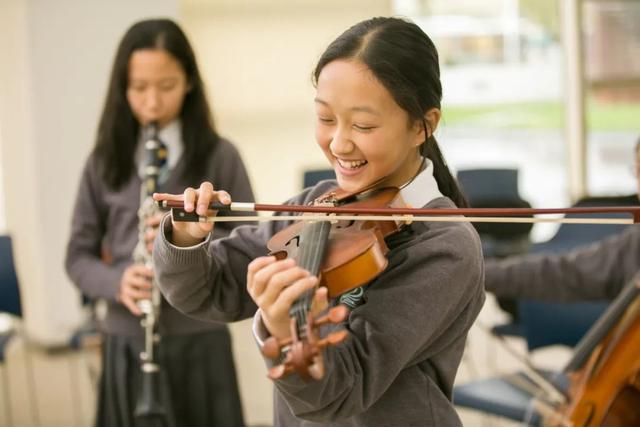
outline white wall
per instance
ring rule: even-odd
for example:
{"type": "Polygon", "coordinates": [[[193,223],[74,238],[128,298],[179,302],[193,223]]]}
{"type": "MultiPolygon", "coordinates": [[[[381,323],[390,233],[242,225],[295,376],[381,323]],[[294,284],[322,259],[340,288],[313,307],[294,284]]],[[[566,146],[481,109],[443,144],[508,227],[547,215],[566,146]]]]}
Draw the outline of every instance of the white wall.
{"type": "Polygon", "coordinates": [[[208,88],[217,124],[220,131],[238,145],[249,168],[249,172],[258,198],[265,203],[282,201],[296,193],[301,187],[303,170],[310,167],[326,167],[327,163],[320,150],[315,147],[313,129],[313,98],[315,92],[310,79],[314,65],[328,43],[349,27],[363,19],[378,15],[391,14],[390,0],[274,0],[267,2],[260,0],[219,0],[212,2],[201,0],[183,0],[181,14],[186,29],[194,43],[208,88]]]}
{"type": "Polygon", "coordinates": [[[48,346],[63,343],[79,319],[78,295],[63,270],[64,252],[69,233],[71,211],[82,164],[92,145],[97,121],[115,47],[127,27],[135,20],[150,15],[177,15],[177,0],[114,0],[107,2],[96,0],[2,0],[0,4],[0,131],[2,171],[6,225],[8,232],[13,235],[17,268],[20,280],[27,332],[35,340],[48,346]]]}

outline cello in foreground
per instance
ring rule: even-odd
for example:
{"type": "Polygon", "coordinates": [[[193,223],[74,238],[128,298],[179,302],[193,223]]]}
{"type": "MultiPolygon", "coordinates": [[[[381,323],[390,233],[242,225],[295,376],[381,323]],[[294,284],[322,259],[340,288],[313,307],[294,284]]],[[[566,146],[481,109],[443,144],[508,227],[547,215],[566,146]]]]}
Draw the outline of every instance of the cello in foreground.
{"type": "Polygon", "coordinates": [[[564,373],[570,380],[567,401],[556,413],[547,418],[545,425],[585,427],[597,426],[608,427],[629,427],[640,426],[640,273],[628,284],[591,329],[576,346],[574,355],[565,368],[564,373]]]}

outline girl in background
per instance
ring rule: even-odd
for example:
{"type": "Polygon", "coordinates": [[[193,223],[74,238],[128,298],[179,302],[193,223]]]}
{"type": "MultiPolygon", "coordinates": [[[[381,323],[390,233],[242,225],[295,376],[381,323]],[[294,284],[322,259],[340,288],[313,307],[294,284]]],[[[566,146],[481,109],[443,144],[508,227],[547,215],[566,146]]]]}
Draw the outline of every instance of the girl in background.
{"type": "MultiPolygon", "coordinates": [[[[218,134],[214,126],[194,53],[184,33],[174,22],[165,18],[137,22],[126,33],[118,46],[95,144],[83,170],[75,205],[66,258],[66,269],[73,282],[90,298],[106,300],[108,309],[103,324],[103,366],[100,385],[96,425],[116,427],[146,425],[146,421],[133,416],[140,390],[140,353],[144,350],[143,332],[138,301],[150,298],[154,270],[133,262],[132,255],[138,241],[138,212],[144,167],[143,128],[153,122],[160,128],[158,137],[168,150],[167,165],[160,175],[158,185],[162,191],[175,192],[205,180],[214,181],[244,199],[253,200],[253,194],[245,168],[236,147],[218,134]]],[[[163,301],[157,327],[161,338],[157,357],[165,379],[158,390],[167,414],[161,426],[243,426],[243,418],[234,365],[229,331],[224,324],[198,321],[181,314],[163,301]]],[[[148,219],[148,241],[153,240],[160,216],[148,219]]],[[[216,227],[215,237],[227,236],[232,225],[216,227]]]]}

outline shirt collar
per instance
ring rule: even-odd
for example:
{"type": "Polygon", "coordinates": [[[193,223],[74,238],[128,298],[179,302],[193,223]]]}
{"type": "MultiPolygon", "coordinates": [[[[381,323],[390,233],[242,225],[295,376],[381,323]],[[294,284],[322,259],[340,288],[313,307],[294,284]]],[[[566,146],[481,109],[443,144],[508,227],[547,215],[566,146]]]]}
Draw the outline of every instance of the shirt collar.
{"type": "Polygon", "coordinates": [[[411,182],[400,190],[400,193],[405,203],[412,207],[419,208],[426,205],[433,200],[443,196],[439,190],[435,177],[433,175],[433,164],[431,160],[425,157],[425,168],[415,176],[411,182]]]}

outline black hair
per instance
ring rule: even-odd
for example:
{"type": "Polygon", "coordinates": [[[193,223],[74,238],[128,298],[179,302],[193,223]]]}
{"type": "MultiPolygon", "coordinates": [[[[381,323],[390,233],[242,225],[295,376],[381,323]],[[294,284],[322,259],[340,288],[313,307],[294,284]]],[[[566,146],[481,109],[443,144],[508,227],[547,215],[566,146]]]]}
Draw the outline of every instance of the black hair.
{"type": "Polygon", "coordinates": [[[180,115],[182,123],[183,154],[186,167],[182,168],[183,177],[193,186],[205,171],[208,155],[219,141],[219,136],[216,132],[193,50],[185,34],[176,23],[168,19],[151,19],[138,22],[129,28],[119,43],[111,72],[108,91],[99,123],[94,153],[102,162],[102,177],[109,187],[116,190],[130,178],[135,168],[134,156],[140,129],[140,125],[134,116],[126,97],[128,82],[128,69],[130,57],[136,50],[147,49],[161,49],[169,53],[181,66],[186,74],[189,90],[185,96],[180,115]]]}
{"type": "Polygon", "coordinates": [[[433,129],[429,129],[424,116],[432,108],[440,108],[442,96],[442,89],[437,51],[431,39],[413,22],[395,17],[377,17],[360,22],[348,29],[329,45],[318,61],[313,74],[313,80],[315,85],[323,68],[332,61],[343,59],[356,59],[364,63],[381,83],[391,94],[398,105],[407,112],[412,123],[420,120],[425,130],[426,140],[420,147],[421,155],[430,159],[434,165],[434,176],[442,193],[448,197],[459,207],[467,207],[467,202],[456,181],[451,174],[433,134],[433,129]]]}

